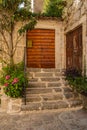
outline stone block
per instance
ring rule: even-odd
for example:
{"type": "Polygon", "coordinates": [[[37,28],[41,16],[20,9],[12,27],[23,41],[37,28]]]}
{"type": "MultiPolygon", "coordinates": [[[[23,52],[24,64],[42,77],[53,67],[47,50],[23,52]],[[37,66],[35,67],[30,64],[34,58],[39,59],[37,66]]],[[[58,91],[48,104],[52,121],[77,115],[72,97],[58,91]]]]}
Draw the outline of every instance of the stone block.
{"type": "Polygon", "coordinates": [[[38,78],[29,78],[29,82],[37,82],[38,80],[38,78]]]}
{"type": "Polygon", "coordinates": [[[35,83],[31,82],[31,84],[29,81],[29,86],[28,84],[29,88],[46,88],[46,83],[37,83],[39,82],[35,83]]]}
{"type": "Polygon", "coordinates": [[[7,108],[7,113],[13,114],[21,112],[21,107],[23,103],[22,102],[22,98],[16,98],[18,99],[14,98],[9,98],[9,100],[7,108]]]}
{"type": "Polygon", "coordinates": [[[60,69],[50,68],[48,69],[42,69],[43,72],[60,72],[61,70],[60,69]]]}
{"type": "MultiPolygon", "coordinates": [[[[20,108],[22,108],[18,105],[12,105],[12,112],[10,110],[11,113],[14,112],[20,112],[20,108]]],[[[9,112],[8,111],[8,113],[9,113],[9,112]]]]}
{"type": "Polygon", "coordinates": [[[81,95],[80,94],[81,97],[83,108],[87,110],[87,96],[81,95]]]}
{"type": "Polygon", "coordinates": [[[32,78],[33,77],[33,73],[27,72],[26,75],[27,73],[27,77],[32,78]]]}
{"type": "Polygon", "coordinates": [[[1,109],[6,112],[8,108],[9,97],[4,94],[1,96],[1,109]]]}
{"type": "Polygon", "coordinates": [[[66,93],[64,94],[66,99],[70,99],[74,97],[72,93],[70,92],[68,93],[66,93]]]}
{"type": "Polygon", "coordinates": [[[63,99],[63,95],[61,94],[47,94],[49,95],[44,94],[46,95],[41,95],[41,96],[43,99],[43,101],[49,101],[56,100],[54,101],[58,100],[62,100],[63,99]]]}
{"type": "Polygon", "coordinates": [[[41,110],[41,104],[39,103],[28,103],[28,105],[22,105],[21,110],[24,111],[28,111],[26,110],[30,111],[37,110],[41,110]]]}
{"type": "Polygon", "coordinates": [[[61,94],[57,94],[55,95],[54,96],[54,100],[62,100],[63,99],[63,95],[61,94]]]}
{"type": "Polygon", "coordinates": [[[79,93],[78,93],[74,91],[73,90],[73,94],[74,98],[78,98],[79,97],[79,93]]]}
{"type": "Polygon", "coordinates": [[[12,102],[14,104],[21,104],[22,102],[22,98],[16,98],[18,99],[14,98],[10,98],[10,102],[12,102]]]}
{"type": "Polygon", "coordinates": [[[52,89],[56,92],[62,92],[62,89],[60,88],[54,88],[52,89]]]}
{"type": "Polygon", "coordinates": [[[54,87],[52,88],[56,87],[60,87],[61,85],[61,83],[57,83],[56,82],[52,83],[48,83],[48,87],[54,87]]]}
{"type": "Polygon", "coordinates": [[[35,77],[52,77],[53,75],[53,73],[35,73],[35,77]]]}
{"type": "Polygon", "coordinates": [[[76,99],[78,100],[75,99],[71,99],[73,100],[69,100],[70,107],[75,107],[83,105],[82,104],[82,100],[76,99]]]}
{"type": "Polygon", "coordinates": [[[68,106],[68,104],[66,102],[62,101],[59,101],[55,102],[43,102],[42,110],[43,108],[43,110],[46,109],[56,109],[67,108],[68,106]]]}
{"type": "Polygon", "coordinates": [[[52,89],[48,88],[44,89],[45,88],[38,88],[32,89],[34,88],[28,88],[27,90],[26,88],[26,92],[27,96],[29,94],[37,94],[50,93],[52,92],[52,89]]]}
{"type": "Polygon", "coordinates": [[[72,89],[68,87],[63,87],[65,93],[68,92],[72,92],[72,89]]]}
{"type": "Polygon", "coordinates": [[[63,80],[63,82],[64,86],[68,86],[69,84],[67,80],[63,80]]]}
{"type": "Polygon", "coordinates": [[[61,79],[59,78],[41,78],[41,81],[50,82],[57,82],[61,79]]]}
{"type": "Polygon", "coordinates": [[[57,72],[53,74],[57,77],[62,76],[62,73],[59,73],[57,72]]]}
{"type": "Polygon", "coordinates": [[[41,72],[41,69],[39,68],[27,68],[27,71],[32,72],[41,72]]]}
{"type": "Polygon", "coordinates": [[[30,102],[37,102],[41,101],[41,99],[39,95],[38,95],[32,94],[34,95],[28,95],[26,99],[27,103],[30,102]]]}
{"type": "Polygon", "coordinates": [[[74,15],[74,20],[77,21],[80,19],[81,15],[81,10],[79,8],[79,11],[78,9],[74,15]]]}

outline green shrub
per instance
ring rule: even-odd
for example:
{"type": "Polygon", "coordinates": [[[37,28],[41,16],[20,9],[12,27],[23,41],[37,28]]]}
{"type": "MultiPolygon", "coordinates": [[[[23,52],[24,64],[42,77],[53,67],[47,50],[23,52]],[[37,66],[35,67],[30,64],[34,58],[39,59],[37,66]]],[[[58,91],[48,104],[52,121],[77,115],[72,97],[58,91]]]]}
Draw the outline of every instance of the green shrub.
{"type": "Polygon", "coordinates": [[[44,15],[50,17],[50,16],[53,17],[60,17],[61,19],[62,16],[64,7],[66,6],[66,2],[62,0],[49,0],[47,6],[46,4],[46,8],[44,12],[44,15]]]}
{"type": "Polygon", "coordinates": [[[81,75],[81,71],[79,71],[74,68],[71,68],[65,71],[66,81],[67,79],[69,84],[72,88],[73,89],[80,93],[84,95],[87,95],[87,77],[81,75]]]}
{"type": "Polygon", "coordinates": [[[4,89],[5,94],[8,96],[15,98],[22,97],[23,87],[24,83],[27,83],[27,79],[24,74],[23,67],[23,63],[18,63],[20,64],[17,64],[13,66],[7,66],[2,69],[3,70],[2,73],[0,80],[1,85],[5,86],[4,89]]]}

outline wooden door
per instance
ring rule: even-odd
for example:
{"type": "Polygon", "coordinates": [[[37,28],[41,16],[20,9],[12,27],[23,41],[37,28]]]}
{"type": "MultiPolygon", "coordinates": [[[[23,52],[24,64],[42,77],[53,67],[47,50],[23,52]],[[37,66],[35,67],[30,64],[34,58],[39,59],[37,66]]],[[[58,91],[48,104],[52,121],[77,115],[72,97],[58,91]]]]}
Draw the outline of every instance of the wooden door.
{"type": "Polygon", "coordinates": [[[45,29],[35,29],[31,31],[28,31],[27,34],[27,67],[38,68],[55,68],[55,30],[45,29]],[[33,45],[28,45],[31,43],[33,45]]]}
{"type": "Polygon", "coordinates": [[[75,68],[79,70],[82,70],[82,26],[81,26],[77,28],[73,31],[66,34],[66,67],[67,69],[73,67],[71,68],[75,68]]]}

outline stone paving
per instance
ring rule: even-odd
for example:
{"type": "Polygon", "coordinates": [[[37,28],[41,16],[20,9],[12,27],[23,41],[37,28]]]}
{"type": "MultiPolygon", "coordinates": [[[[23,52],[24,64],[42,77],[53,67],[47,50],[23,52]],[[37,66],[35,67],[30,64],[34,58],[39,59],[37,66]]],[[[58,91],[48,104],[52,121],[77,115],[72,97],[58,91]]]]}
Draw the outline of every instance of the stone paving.
{"type": "Polygon", "coordinates": [[[62,111],[63,110],[59,111],[60,110],[54,111],[47,111],[35,112],[37,111],[33,112],[23,113],[14,115],[10,115],[5,113],[0,113],[0,130],[87,130],[87,110],[83,110],[82,108],[77,108],[79,109],[66,109],[62,111]]]}

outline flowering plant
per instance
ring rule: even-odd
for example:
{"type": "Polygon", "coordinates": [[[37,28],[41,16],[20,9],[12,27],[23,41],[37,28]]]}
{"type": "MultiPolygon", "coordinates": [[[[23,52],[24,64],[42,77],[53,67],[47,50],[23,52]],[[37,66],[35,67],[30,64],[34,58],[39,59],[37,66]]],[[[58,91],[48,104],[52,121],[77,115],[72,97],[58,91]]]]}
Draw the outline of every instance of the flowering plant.
{"type": "Polygon", "coordinates": [[[0,83],[5,86],[4,89],[5,94],[8,96],[16,98],[18,97],[22,97],[23,87],[25,81],[26,83],[27,79],[24,74],[23,68],[23,64],[17,64],[13,66],[8,66],[3,68],[3,70],[2,75],[0,79],[0,83]]]}

